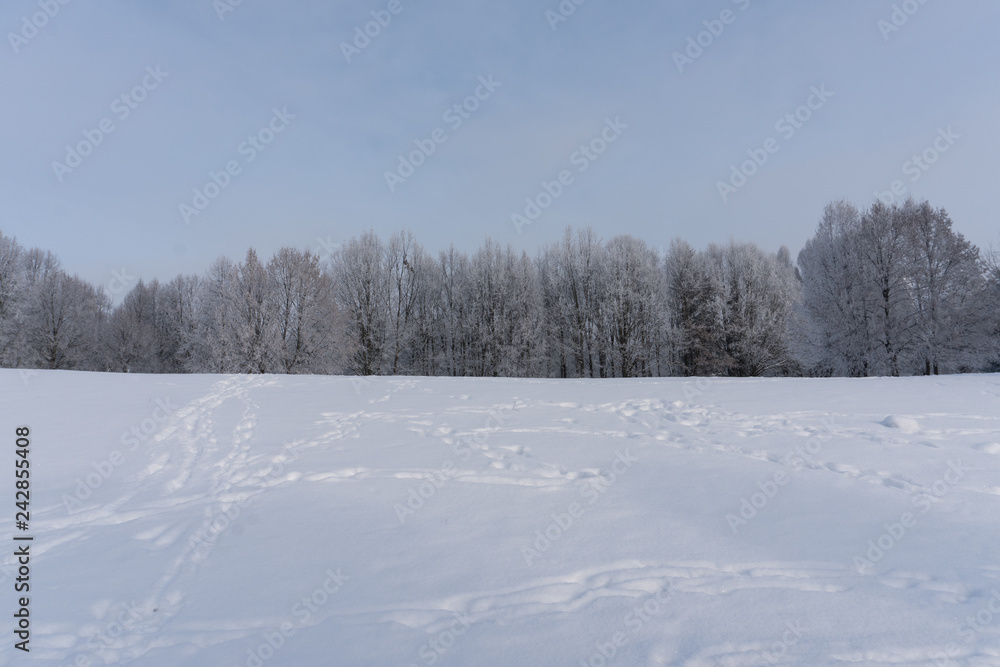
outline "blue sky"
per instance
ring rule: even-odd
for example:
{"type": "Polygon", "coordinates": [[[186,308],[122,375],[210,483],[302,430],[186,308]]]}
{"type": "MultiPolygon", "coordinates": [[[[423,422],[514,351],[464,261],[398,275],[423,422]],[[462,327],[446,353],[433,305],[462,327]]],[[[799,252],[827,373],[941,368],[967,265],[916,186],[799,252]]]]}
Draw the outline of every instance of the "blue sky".
{"type": "Polygon", "coordinates": [[[1000,51],[995,34],[1000,6],[988,0],[789,2],[758,0],[585,2],[552,28],[560,2],[379,0],[345,3],[245,0],[220,16],[220,1],[151,2],[8,0],[0,14],[0,84],[6,92],[0,129],[0,231],[57,253],[68,270],[107,287],[118,270],[147,279],[202,272],[220,253],[238,259],[251,244],[266,256],[283,244],[322,251],[320,240],[337,243],[371,227],[386,234],[405,226],[432,252],[451,244],[472,251],[488,236],[531,252],[558,237],[565,225],[592,226],[605,238],[625,232],[662,247],[677,235],[698,246],[728,239],[751,240],[772,251],[785,244],[795,253],[811,235],[826,202],[843,196],[865,206],[898,179],[913,195],[949,210],[959,230],[980,246],[1000,241],[996,211],[1000,51]],[[572,179],[534,221],[518,230],[511,220],[565,171],[572,179]],[[235,172],[201,212],[186,219],[180,209],[232,162],[235,172]],[[384,174],[417,149],[416,139],[435,150],[391,191],[384,174]],[[723,200],[717,185],[749,158],[749,151],[768,160],[723,200]],[[340,47],[373,20],[372,12],[392,20],[348,61],[340,47]],[[576,151],[592,142],[597,150],[608,119],[620,123],[615,139],[592,161],[576,151]],[[679,71],[674,57],[701,34],[702,51],[679,71]],[[95,144],[71,171],[57,167],[80,142],[95,144]],[[444,113],[477,92],[459,128],[444,113]],[[790,137],[775,124],[796,111],[804,120],[790,137]],[[926,151],[937,160],[923,169],[906,162],[926,151]],[[833,94],[824,101],[810,97],[813,86],[833,94]],[[261,151],[243,143],[256,134],[261,151]],[[480,78],[500,84],[487,92],[480,78]]]}

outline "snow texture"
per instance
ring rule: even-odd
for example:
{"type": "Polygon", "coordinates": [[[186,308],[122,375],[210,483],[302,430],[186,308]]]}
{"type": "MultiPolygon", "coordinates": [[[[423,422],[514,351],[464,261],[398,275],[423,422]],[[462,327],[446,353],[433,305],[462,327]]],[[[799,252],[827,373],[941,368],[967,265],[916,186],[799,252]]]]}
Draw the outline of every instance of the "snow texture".
{"type": "MultiPolygon", "coordinates": [[[[154,376],[0,370],[3,428],[12,446],[15,425],[32,428],[32,635],[30,656],[13,649],[11,633],[0,651],[0,664],[189,666],[414,665],[1000,665],[1000,377],[993,375],[875,379],[545,380],[259,376],[154,376]]],[[[0,573],[10,610],[14,559],[7,555],[0,573]]],[[[11,510],[1,519],[7,536],[14,530],[11,510]]]]}

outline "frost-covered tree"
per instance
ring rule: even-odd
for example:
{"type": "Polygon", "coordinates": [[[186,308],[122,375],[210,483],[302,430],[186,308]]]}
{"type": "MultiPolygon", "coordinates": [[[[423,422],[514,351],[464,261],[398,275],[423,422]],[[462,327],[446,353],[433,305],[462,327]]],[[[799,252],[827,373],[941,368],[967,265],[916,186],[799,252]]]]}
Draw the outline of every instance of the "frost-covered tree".
{"type": "Polygon", "coordinates": [[[523,251],[519,256],[512,256],[509,264],[506,278],[515,297],[512,301],[511,326],[506,340],[507,349],[505,364],[501,369],[503,375],[515,377],[535,377],[542,373],[545,365],[546,348],[542,327],[542,295],[537,266],[523,251]]]}
{"type": "Polygon", "coordinates": [[[229,258],[219,257],[209,268],[199,286],[196,297],[195,312],[195,325],[188,341],[189,353],[186,362],[189,371],[199,373],[237,373],[242,364],[236,330],[237,318],[235,290],[238,277],[238,268],[229,258]]]}
{"type": "Polygon", "coordinates": [[[357,375],[376,375],[386,372],[385,359],[390,337],[390,324],[388,319],[391,290],[391,279],[385,268],[383,243],[375,233],[370,231],[345,243],[333,258],[334,274],[339,304],[347,318],[348,369],[357,375]]]}
{"type": "Polygon", "coordinates": [[[985,326],[990,333],[987,344],[984,346],[983,355],[986,360],[983,369],[995,372],[1000,372],[1000,249],[994,249],[987,252],[984,257],[986,278],[986,290],[984,298],[990,313],[990,322],[985,326]]]}
{"type": "Polygon", "coordinates": [[[952,222],[945,209],[934,210],[927,201],[917,205],[910,201],[904,210],[907,217],[906,229],[909,252],[909,274],[916,313],[916,348],[918,372],[936,374],[980,367],[989,353],[992,328],[997,320],[996,303],[991,297],[988,282],[988,269],[977,248],[952,229],[952,222]]]}
{"type": "Polygon", "coordinates": [[[1000,269],[957,232],[946,212],[910,201],[895,207],[876,202],[863,212],[846,202],[831,203],[793,268],[787,248],[771,255],[751,243],[732,243],[696,250],[678,238],[663,258],[642,241],[623,234],[603,243],[591,229],[566,230],[559,242],[542,249],[534,259],[488,239],[471,257],[453,247],[432,259],[405,229],[383,241],[371,231],[345,243],[325,268],[314,254],[282,247],[265,265],[251,247],[241,264],[220,257],[202,277],[180,276],[165,284],[140,281],[113,310],[104,292],[64,272],[52,253],[24,249],[0,233],[0,364],[145,372],[426,374],[430,375],[606,377],[793,374],[856,375],[962,372],[1000,364],[1000,269]]]}
{"type": "Polygon", "coordinates": [[[258,258],[255,250],[251,248],[247,253],[245,260],[237,269],[232,295],[235,318],[232,330],[235,335],[239,372],[266,373],[276,371],[279,341],[277,310],[273,301],[274,292],[270,276],[258,258]]]}
{"type": "Polygon", "coordinates": [[[544,306],[544,326],[550,358],[550,374],[562,377],[601,377],[603,368],[602,360],[605,353],[601,341],[601,301],[605,271],[605,257],[604,246],[590,227],[575,233],[568,227],[560,243],[545,249],[539,257],[539,275],[544,306]]]}
{"type": "Polygon", "coordinates": [[[157,281],[147,284],[141,279],[129,292],[118,307],[114,308],[109,317],[102,338],[107,364],[110,370],[120,372],[137,372],[150,373],[159,372],[159,332],[157,328],[159,285],[157,281]]]}
{"type": "Polygon", "coordinates": [[[158,331],[158,353],[160,372],[169,373],[178,373],[192,369],[194,356],[199,340],[197,307],[202,281],[196,276],[178,276],[161,288],[156,326],[158,331]]]}
{"type": "Polygon", "coordinates": [[[409,231],[404,230],[394,234],[384,248],[383,269],[388,278],[389,286],[387,319],[389,328],[386,368],[391,375],[399,374],[415,365],[412,355],[418,329],[416,319],[416,306],[426,286],[426,260],[424,251],[409,231]]]}
{"type": "Polygon", "coordinates": [[[782,262],[777,256],[765,253],[754,244],[730,242],[726,247],[710,247],[709,254],[715,265],[721,288],[719,295],[724,304],[723,325],[728,374],[738,376],[758,376],[774,373],[789,366],[792,360],[788,344],[789,321],[798,296],[794,273],[789,263],[782,262]]]}
{"type": "Polygon", "coordinates": [[[267,270],[273,290],[272,303],[277,330],[276,351],[276,370],[285,373],[323,373],[333,371],[337,352],[337,329],[339,325],[332,278],[321,269],[318,257],[309,251],[303,252],[289,248],[282,248],[268,261],[267,270]]]}
{"type": "Polygon", "coordinates": [[[62,270],[58,259],[50,252],[35,248],[25,251],[15,240],[0,233],[0,364],[10,367],[26,367],[60,369],[106,370],[101,343],[110,309],[110,301],[103,290],[95,288],[76,276],[71,276],[62,270]]]}
{"type": "Polygon", "coordinates": [[[808,242],[797,260],[802,277],[810,353],[805,360],[817,372],[857,376],[947,372],[982,365],[989,332],[998,313],[989,293],[985,267],[976,248],[954,231],[946,212],[912,201],[890,206],[878,201],[862,214],[844,201],[828,206],[815,236],[808,242]]]}
{"type": "Polygon", "coordinates": [[[469,257],[452,246],[446,251],[441,251],[434,267],[429,289],[424,292],[426,300],[422,304],[422,319],[423,337],[429,341],[424,347],[430,351],[432,367],[439,369],[440,374],[452,376],[465,376],[471,374],[472,339],[470,314],[471,310],[471,271],[469,257]]]}
{"type": "Polygon", "coordinates": [[[19,333],[18,321],[20,317],[20,310],[24,303],[26,286],[23,259],[23,249],[14,238],[5,236],[0,232],[0,365],[7,366],[18,365],[17,346],[19,342],[19,333]]]}
{"type": "Polygon", "coordinates": [[[873,310],[875,340],[881,349],[881,364],[877,367],[881,374],[900,375],[909,354],[913,352],[916,340],[916,313],[912,291],[913,283],[908,271],[907,224],[909,217],[906,211],[895,205],[890,207],[877,199],[861,217],[860,242],[857,247],[863,263],[863,275],[874,293],[875,306],[873,310]]]}
{"type": "Polygon", "coordinates": [[[684,240],[674,239],[664,260],[667,291],[667,315],[671,341],[673,373],[685,376],[705,376],[725,373],[729,363],[725,347],[724,325],[725,319],[725,304],[722,298],[723,288],[720,275],[706,253],[697,252],[684,240]]]}
{"type": "Polygon", "coordinates": [[[510,245],[502,247],[489,238],[470,261],[470,268],[468,316],[470,341],[470,374],[478,376],[530,376],[539,361],[542,347],[540,324],[540,294],[537,276],[533,263],[523,253],[519,258],[510,245]]]}
{"type": "Polygon", "coordinates": [[[657,254],[642,241],[627,235],[620,235],[609,240],[606,246],[606,259],[601,306],[602,331],[606,342],[612,375],[623,377],[661,375],[660,363],[665,347],[665,285],[657,254]]]}
{"type": "Polygon", "coordinates": [[[61,263],[55,255],[50,251],[44,251],[38,248],[33,248],[23,254],[23,268],[24,286],[29,290],[51,273],[61,269],[61,263]]]}
{"type": "Polygon", "coordinates": [[[861,251],[861,212],[846,200],[827,204],[815,235],[806,243],[797,260],[802,280],[805,321],[803,361],[820,374],[863,376],[878,374],[874,309],[877,302],[861,251]]]}
{"type": "Polygon", "coordinates": [[[45,260],[34,274],[23,321],[25,340],[25,365],[50,369],[107,370],[102,364],[99,346],[103,326],[110,309],[110,301],[106,294],[77,277],[68,275],[45,260]]]}

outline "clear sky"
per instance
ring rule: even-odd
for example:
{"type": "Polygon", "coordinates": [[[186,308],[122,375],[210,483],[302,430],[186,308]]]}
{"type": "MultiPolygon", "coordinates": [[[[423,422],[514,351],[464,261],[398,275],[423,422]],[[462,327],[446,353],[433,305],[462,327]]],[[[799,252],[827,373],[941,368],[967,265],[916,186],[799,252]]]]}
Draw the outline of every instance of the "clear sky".
{"type": "Polygon", "coordinates": [[[474,249],[488,236],[532,252],[558,237],[565,225],[592,226],[605,238],[625,232],[662,247],[677,235],[698,246],[732,237],[797,252],[813,232],[825,203],[843,196],[865,206],[897,180],[912,194],[949,210],[959,231],[981,246],[1000,240],[997,210],[1000,100],[1000,5],[993,0],[841,0],[835,3],[766,0],[504,1],[367,0],[351,2],[232,0],[143,1],[6,0],[0,13],[0,84],[5,92],[0,137],[0,231],[59,254],[66,269],[98,284],[114,285],[116,270],[147,279],[202,272],[221,253],[238,260],[251,244],[265,257],[283,244],[320,251],[371,227],[384,234],[408,226],[428,249],[474,249]],[[526,197],[548,206],[530,224],[515,228],[511,215],[526,215],[526,197]],[[731,171],[753,157],[764,164],[745,164],[746,180],[731,171]],[[399,166],[414,150],[415,169],[399,166]],[[934,164],[910,162],[924,153],[934,164]]]}

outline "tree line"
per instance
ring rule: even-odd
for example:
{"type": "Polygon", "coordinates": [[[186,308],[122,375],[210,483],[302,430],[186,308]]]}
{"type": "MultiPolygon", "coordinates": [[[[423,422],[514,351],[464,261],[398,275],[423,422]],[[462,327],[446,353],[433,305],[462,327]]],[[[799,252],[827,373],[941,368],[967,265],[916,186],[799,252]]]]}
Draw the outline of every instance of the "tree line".
{"type": "Polygon", "coordinates": [[[178,276],[168,283],[139,281],[115,307],[104,290],[65,272],[52,252],[25,248],[0,232],[0,364],[6,367],[153,373],[280,373],[591,378],[673,376],[861,376],[932,374],[1000,370],[1000,276],[995,255],[984,254],[955,231],[947,212],[913,200],[896,206],[877,201],[863,211],[845,200],[828,204],[816,231],[794,261],[785,247],[772,254],[751,243],[735,242],[698,249],[677,238],[664,253],[627,234],[602,241],[592,229],[566,230],[561,239],[530,256],[489,239],[471,255],[451,247],[433,256],[406,229],[384,239],[369,231],[349,240],[324,262],[313,252],[284,247],[264,262],[251,248],[241,263],[219,257],[203,275],[178,276]]]}

